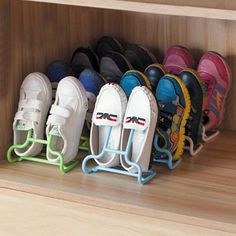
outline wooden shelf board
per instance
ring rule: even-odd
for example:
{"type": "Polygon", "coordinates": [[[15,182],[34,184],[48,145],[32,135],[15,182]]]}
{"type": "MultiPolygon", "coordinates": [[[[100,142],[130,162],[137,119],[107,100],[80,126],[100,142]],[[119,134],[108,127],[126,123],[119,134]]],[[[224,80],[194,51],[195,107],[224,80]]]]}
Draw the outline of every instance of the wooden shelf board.
{"type": "Polygon", "coordinates": [[[37,233],[37,235],[75,236],[80,235],[97,235],[134,236],[148,235],[149,236],[166,235],[197,236],[201,235],[214,236],[225,236],[230,235],[229,233],[192,225],[187,225],[183,223],[172,222],[165,220],[116,211],[99,207],[85,205],[73,202],[45,197],[18,191],[6,189],[0,189],[0,208],[1,212],[0,219],[0,235],[9,235],[9,231],[13,235],[17,235],[32,236],[32,231],[37,233]],[[14,227],[11,226],[14,221],[14,227]]]}
{"type": "Polygon", "coordinates": [[[236,4],[234,1],[224,0],[225,1],[218,0],[202,1],[204,0],[197,1],[193,1],[181,0],[183,1],[169,0],[166,1],[162,0],[105,0],[88,0],[90,1],[82,0],[26,0],[24,1],[38,2],[59,4],[77,6],[98,8],[120,10],[148,13],[180,16],[199,17],[213,19],[236,20],[236,4]]]}
{"type": "Polygon", "coordinates": [[[204,149],[199,156],[192,158],[186,157],[180,167],[174,171],[170,171],[166,168],[161,166],[157,166],[158,176],[151,182],[144,186],[138,185],[135,179],[130,177],[107,173],[97,173],[90,175],[83,174],[79,168],[67,174],[62,174],[55,166],[51,166],[29,162],[10,164],[3,162],[0,166],[0,188],[12,189],[48,197],[61,199],[84,204],[145,216],[204,227],[236,233],[236,147],[235,142],[236,136],[236,132],[224,131],[219,137],[212,142],[205,145],[204,149]]]}

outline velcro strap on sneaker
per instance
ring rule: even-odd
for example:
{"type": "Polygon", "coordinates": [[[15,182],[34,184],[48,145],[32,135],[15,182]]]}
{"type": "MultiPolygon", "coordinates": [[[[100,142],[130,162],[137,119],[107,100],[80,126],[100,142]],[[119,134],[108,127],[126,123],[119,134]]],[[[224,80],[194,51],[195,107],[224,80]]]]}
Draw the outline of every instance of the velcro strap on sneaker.
{"type": "Polygon", "coordinates": [[[65,118],[61,116],[54,115],[50,115],[48,118],[47,123],[47,125],[58,126],[62,126],[66,124],[66,118],[65,118]]]}
{"type": "Polygon", "coordinates": [[[117,114],[113,114],[102,112],[98,112],[93,114],[93,118],[92,119],[95,125],[100,126],[116,126],[120,124],[121,124],[121,120],[118,116],[117,114]]]}
{"type": "Polygon", "coordinates": [[[69,118],[71,114],[71,112],[68,108],[57,106],[59,105],[52,105],[51,107],[50,114],[57,116],[59,116],[65,118],[69,118]]]}
{"type": "Polygon", "coordinates": [[[21,120],[35,122],[40,122],[41,116],[42,115],[38,112],[28,111],[19,111],[15,114],[15,118],[13,119],[17,120],[21,120]]]}
{"type": "Polygon", "coordinates": [[[124,119],[123,125],[125,129],[130,129],[141,130],[145,130],[148,126],[149,128],[150,122],[150,121],[145,118],[134,116],[126,116],[124,119]]]}
{"type": "Polygon", "coordinates": [[[33,109],[41,111],[41,109],[43,105],[42,101],[35,99],[23,99],[25,100],[21,100],[19,103],[19,106],[20,108],[33,109]]]}

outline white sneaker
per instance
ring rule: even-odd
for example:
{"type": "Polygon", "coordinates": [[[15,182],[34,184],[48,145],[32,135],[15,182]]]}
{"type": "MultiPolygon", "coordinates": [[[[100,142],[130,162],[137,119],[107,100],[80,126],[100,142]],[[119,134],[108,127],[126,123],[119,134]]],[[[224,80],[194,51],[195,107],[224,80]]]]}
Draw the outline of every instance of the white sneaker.
{"type": "MultiPolygon", "coordinates": [[[[47,140],[51,134],[51,149],[60,152],[64,157],[64,162],[67,163],[73,160],[77,156],[82,130],[84,125],[86,113],[88,108],[88,102],[85,90],[79,80],[72,76],[68,76],[61,80],[58,85],[57,89],[55,102],[52,106],[50,111],[50,115],[48,118],[46,132],[47,136],[47,140]]],[[[53,163],[57,163],[61,160],[56,156],[49,152],[49,149],[47,149],[47,159],[53,163]]]]}
{"type": "MultiPolygon", "coordinates": [[[[112,149],[119,150],[122,130],[122,124],[125,111],[127,103],[127,99],[125,94],[119,85],[115,84],[107,84],[102,87],[96,101],[95,108],[93,114],[92,121],[92,125],[90,135],[90,144],[91,152],[94,156],[100,154],[102,150],[110,127],[112,127],[111,134],[109,140],[108,147],[112,149]]],[[[106,167],[113,167],[119,165],[119,155],[114,153],[107,152],[99,159],[95,159],[98,165],[106,167]]]]}
{"type": "MultiPolygon", "coordinates": [[[[121,145],[121,149],[125,150],[130,132],[131,128],[135,130],[133,135],[132,146],[130,153],[129,160],[135,163],[139,164],[143,172],[147,172],[149,168],[151,155],[152,145],[155,130],[157,122],[158,113],[158,109],[156,100],[154,96],[150,90],[145,87],[135,87],[132,92],[129,98],[125,115],[124,120],[121,145]]],[[[125,159],[123,155],[120,158],[122,166],[128,171],[133,173],[138,171],[135,167],[129,166],[125,159]]]]}
{"type": "MultiPolygon", "coordinates": [[[[44,74],[36,72],[28,75],[24,80],[21,86],[20,91],[20,97],[18,105],[18,110],[15,116],[13,125],[14,139],[14,144],[23,144],[26,140],[27,135],[29,130],[33,129],[33,137],[39,139],[44,139],[45,122],[49,108],[51,104],[52,96],[52,90],[51,85],[48,78],[44,74]]],[[[22,149],[15,149],[15,153],[19,156],[36,156],[41,152],[42,148],[42,144],[34,143],[30,143],[26,148],[22,149]]]]}

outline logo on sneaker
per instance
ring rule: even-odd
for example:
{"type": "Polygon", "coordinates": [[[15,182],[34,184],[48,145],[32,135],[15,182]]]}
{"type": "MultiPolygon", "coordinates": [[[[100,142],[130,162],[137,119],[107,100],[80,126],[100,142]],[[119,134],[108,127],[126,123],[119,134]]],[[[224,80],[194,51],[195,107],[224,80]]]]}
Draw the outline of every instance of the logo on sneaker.
{"type": "Polygon", "coordinates": [[[54,126],[51,130],[49,134],[52,135],[56,136],[61,137],[61,135],[57,126],[54,126]]]}
{"type": "Polygon", "coordinates": [[[128,123],[136,123],[136,124],[144,126],[146,121],[146,119],[133,116],[131,117],[127,117],[126,119],[126,123],[125,121],[126,125],[128,123]]]}
{"type": "Polygon", "coordinates": [[[117,121],[117,117],[119,116],[112,114],[99,112],[96,114],[96,119],[106,119],[110,121],[116,122],[117,121]]]}
{"type": "Polygon", "coordinates": [[[32,127],[32,126],[31,122],[26,122],[28,121],[19,120],[21,121],[18,121],[16,126],[16,130],[23,131],[27,131],[31,129],[32,127]]]}

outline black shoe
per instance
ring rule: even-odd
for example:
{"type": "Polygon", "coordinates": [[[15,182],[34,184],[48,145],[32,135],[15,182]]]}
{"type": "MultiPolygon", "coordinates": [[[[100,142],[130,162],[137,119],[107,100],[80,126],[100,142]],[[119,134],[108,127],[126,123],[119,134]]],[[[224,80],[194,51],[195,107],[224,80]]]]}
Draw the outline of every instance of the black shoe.
{"type": "Polygon", "coordinates": [[[157,63],[157,60],[153,54],[147,49],[141,46],[134,44],[128,44],[126,48],[125,53],[124,53],[126,57],[130,62],[132,64],[133,68],[142,72],[144,72],[147,67],[152,64],[157,63]]]}
{"type": "Polygon", "coordinates": [[[113,51],[113,52],[117,52],[122,54],[124,50],[122,46],[118,40],[112,37],[108,36],[103,36],[103,37],[99,39],[96,45],[95,50],[96,53],[100,60],[104,55],[105,55],[110,52],[113,51]]]}
{"type": "Polygon", "coordinates": [[[150,82],[152,87],[153,91],[156,91],[156,88],[159,81],[166,73],[165,68],[163,65],[156,63],[157,64],[152,64],[145,69],[144,74],[146,75],[150,82]]]}
{"type": "Polygon", "coordinates": [[[72,56],[71,63],[73,71],[76,77],[78,78],[81,72],[85,69],[92,69],[98,72],[99,70],[99,64],[98,59],[95,53],[89,48],[79,47],[81,48],[76,49],[73,54],[72,56]]]}
{"type": "Polygon", "coordinates": [[[185,69],[179,74],[179,78],[180,78],[187,88],[190,95],[191,105],[191,109],[189,118],[186,125],[186,136],[190,137],[195,145],[193,146],[199,145],[202,132],[203,107],[204,91],[198,74],[195,70],[191,69],[185,69]]]}
{"type": "Polygon", "coordinates": [[[100,74],[109,82],[114,82],[118,83],[125,72],[132,69],[132,67],[128,60],[122,54],[115,52],[109,52],[101,58],[100,65],[100,74]]]}

